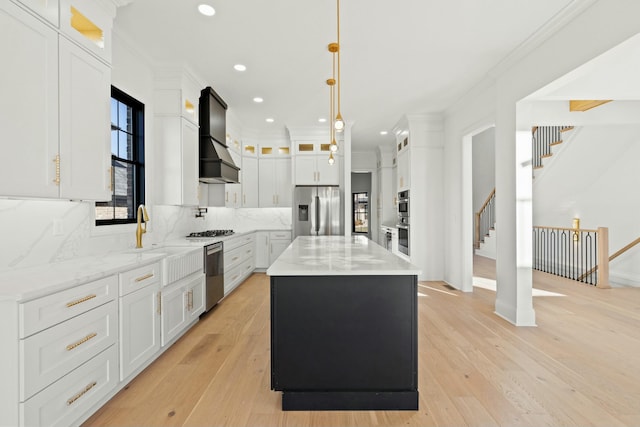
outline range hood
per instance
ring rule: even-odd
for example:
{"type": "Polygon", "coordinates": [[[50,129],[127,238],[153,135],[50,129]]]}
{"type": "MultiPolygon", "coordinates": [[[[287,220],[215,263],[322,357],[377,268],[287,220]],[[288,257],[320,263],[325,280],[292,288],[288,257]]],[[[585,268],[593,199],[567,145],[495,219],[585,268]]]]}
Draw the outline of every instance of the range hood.
{"type": "Polygon", "coordinates": [[[239,172],[240,168],[236,166],[225,143],[226,139],[226,115],[227,105],[222,99],[210,86],[201,91],[199,106],[200,138],[199,147],[199,181],[207,183],[239,183],[239,172]]]}

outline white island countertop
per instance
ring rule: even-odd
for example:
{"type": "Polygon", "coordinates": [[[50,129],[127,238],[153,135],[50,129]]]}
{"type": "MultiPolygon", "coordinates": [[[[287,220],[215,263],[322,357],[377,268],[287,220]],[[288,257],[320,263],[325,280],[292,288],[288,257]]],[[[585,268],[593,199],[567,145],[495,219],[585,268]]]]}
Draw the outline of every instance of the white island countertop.
{"type": "Polygon", "coordinates": [[[285,250],[267,270],[267,274],[271,276],[326,276],[349,275],[417,275],[422,272],[418,267],[393,254],[374,242],[363,236],[300,236],[285,250]]]}

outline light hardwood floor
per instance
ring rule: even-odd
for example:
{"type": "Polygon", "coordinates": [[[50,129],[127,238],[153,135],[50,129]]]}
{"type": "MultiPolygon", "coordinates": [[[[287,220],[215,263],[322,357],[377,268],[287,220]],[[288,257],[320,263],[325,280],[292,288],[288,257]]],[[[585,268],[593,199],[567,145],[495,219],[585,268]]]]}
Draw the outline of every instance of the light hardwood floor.
{"type": "MultiPolygon", "coordinates": [[[[604,290],[534,271],[535,288],[562,295],[534,296],[534,305],[538,327],[515,327],[494,314],[495,292],[476,286],[471,294],[454,291],[441,282],[421,282],[419,288],[419,411],[285,412],[280,410],[281,394],[270,390],[269,321],[269,279],[263,274],[255,274],[206,316],[180,340],[84,424],[88,426],[574,426],[640,426],[640,288],[620,288],[604,290]]],[[[475,275],[495,279],[494,263],[486,258],[476,257],[475,275]]]]}

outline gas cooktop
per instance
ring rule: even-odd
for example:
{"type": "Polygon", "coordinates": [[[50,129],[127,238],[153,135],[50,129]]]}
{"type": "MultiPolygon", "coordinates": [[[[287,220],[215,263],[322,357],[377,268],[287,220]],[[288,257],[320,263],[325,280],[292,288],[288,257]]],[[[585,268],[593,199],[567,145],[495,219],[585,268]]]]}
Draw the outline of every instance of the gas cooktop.
{"type": "Polygon", "coordinates": [[[234,234],[234,230],[206,230],[206,231],[190,233],[186,238],[209,238],[213,237],[226,236],[234,234]]]}

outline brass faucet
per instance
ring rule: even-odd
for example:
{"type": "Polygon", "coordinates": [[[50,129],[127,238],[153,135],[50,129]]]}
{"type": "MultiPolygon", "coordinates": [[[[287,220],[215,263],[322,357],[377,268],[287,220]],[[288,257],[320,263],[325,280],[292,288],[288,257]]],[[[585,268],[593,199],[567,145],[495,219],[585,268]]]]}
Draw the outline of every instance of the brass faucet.
{"type": "Polygon", "coordinates": [[[136,241],[136,248],[142,248],[142,236],[146,231],[146,224],[149,220],[149,217],[146,208],[143,204],[140,204],[137,210],[137,218],[136,241]],[[142,227],[141,218],[144,222],[144,228],[142,227]]]}

